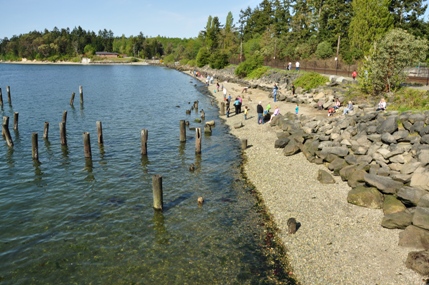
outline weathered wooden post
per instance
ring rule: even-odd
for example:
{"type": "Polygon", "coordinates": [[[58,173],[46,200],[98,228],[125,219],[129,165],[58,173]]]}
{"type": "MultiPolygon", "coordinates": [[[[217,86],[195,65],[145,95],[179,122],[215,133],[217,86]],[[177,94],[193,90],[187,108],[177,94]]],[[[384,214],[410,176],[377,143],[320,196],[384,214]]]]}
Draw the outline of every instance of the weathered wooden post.
{"type": "Polygon", "coordinates": [[[243,150],[247,149],[247,139],[242,139],[241,142],[241,147],[243,150]]]}
{"type": "Polygon", "coordinates": [[[186,125],[185,120],[180,120],[180,142],[186,142],[186,125]]]}
{"type": "Polygon", "coordinates": [[[49,122],[45,122],[44,125],[44,131],[43,138],[47,140],[48,139],[49,129],[49,122]]]}
{"type": "Polygon", "coordinates": [[[225,102],[221,102],[220,115],[225,115],[225,102]]]}
{"type": "Polygon", "coordinates": [[[0,87],[0,106],[3,106],[2,90],[0,87]]]}
{"type": "Polygon", "coordinates": [[[14,112],[14,125],[13,129],[16,130],[18,130],[18,120],[19,114],[18,112],[14,112]]]}
{"type": "MultiPolygon", "coordinates": [[[[7,130],[9,126],[9,117],[7,116],[3,116],[3,120],[2,125],[6,125],[7,130]]],[[[5,133],[3,129],[2,130],[2,136],[5,137],[5,133]]]]}
{"type": "Polygon", "coordinates": [[[97,130],[98,140],[98,144],[102,144],[104,143],[103,140],[102,123],[101,121],[97,121],[96,124],[97,130]]]}
{"type": "Polygon", "coordinates": [[[91,159],[92,157],[91,147],[90,142],[90,133],[88,132],[84,132],[83,135],[84,150],[84,154],[85,158],[87,158],[91,159]]]}
{"type": "Polygon", "coordinates": [[[75,93],[74,91],[71,96],[70,103],[70,104],[72,107],[74,103],[75,93]]]}
{"type": "Polygon", "coordinates": [[[64,122],[66,125],[67,119],[67,111],[65,110],[63,111],[62,122],[64,122]]]}
{"type": "Polygon", "coordinates": [[[2,126],[2,131],[4,134],[4,136],[9,147],[13,147],[14,144],[9,131],[8,125],[4,124],[2,126]]]}
{"type": "Polygon", "coordinates": [[[83,104],[83,87],[81,86],[79,86],[80,99],[80,103],[83,104]]]}
{"type": "Polygon", "coordinates": [[[201,152],[201,128],[196,128],[196,135],[195,150],[196,154],[200,154],[201,152]]]}
{"type": "Polygon", "coordinates": [[[141,132],[141,155],[147,155],[147,146],[148,134],[148,130],[146,129],[142,129],[141,132]]]}
{"type": "Polygon", "coordinates": [[[38,162],[38,133],[34,132],[33,134],[32,132],[32,156],[33,160],[37,160],[38,162]]]}
{"type": "Polygon", "coordinates": [[[7,90],[8,102],[10,105],[12,103],[11,98],[10,86],[7,86],[7,90]]]}
{"type": "Polygon", "coordinates": [[[211,134],[212,132],[211,125],[207,124],[204,126],[204,133],[207,134],[211,134]]]}
{"type": "Polygon", "coordinates": [[[66,129],[66,124],[65,122],[61,122],[59,123],[60,135],[60,139],[61,145],[66,146],[67,146],[66,129]]]}
{"type": "Polygon", "coordinates": [[[152,178],[153,194],[153,208],[156,210],[162,211],[163,209],[163,197],[162,180],[162,176],[158,175],[154,175],[152,178]]]}

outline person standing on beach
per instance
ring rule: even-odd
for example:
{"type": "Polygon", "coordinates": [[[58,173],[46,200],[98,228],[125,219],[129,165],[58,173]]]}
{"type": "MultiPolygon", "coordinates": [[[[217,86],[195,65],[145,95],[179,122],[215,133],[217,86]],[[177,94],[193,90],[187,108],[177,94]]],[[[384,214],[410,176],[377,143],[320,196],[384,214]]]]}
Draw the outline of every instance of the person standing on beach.
{"type": "Polygon", "coordinates": [[[295,109],[295,114],[298,115],[299,110],[299,106],[297,103],[295,109]]]}
{"type": "Polygon", "coordinates": [[[229,118],[230,110],[230,102],[231,101],[227,100],[226,105],[226,117],[229,118]]]}
{"type": "Polygon", "coordinates": [[[276,100],[278,88],[277,84],[275,82],[273,89],[273,94],[274,102],[278,101],[276,100]]]}
{"type": "Polygon", "coordinates": [[[258,124],[262,124],[263,122],[263,114],[264,110],[262,106],[262,102],[260,100],[257,106],[258,122],[258,124]]]}
{"type": "Polygon", "coordinates": [[[293,63],[289,62],[287,68],[288,71],[289,69],[289,72],[292,68],[292,64],[293,63]]]}
{"type": "Polygon", "coordinates": [[[296,71],[299,71],[300,67],[300,65],[299,61],[297,61],[295,67],[296,65],[296,71]]]}
{"type": "Polygon", "coordinates": [[[223,87],[223,93],[224,101],[226,101],[226,99],[227,91],[225,87],[223,87]]]}
{"type": "Polygon", "coordinates": [[[247,106],[244,106],[244,120],[247,120],[248,108],[247,106]]]}

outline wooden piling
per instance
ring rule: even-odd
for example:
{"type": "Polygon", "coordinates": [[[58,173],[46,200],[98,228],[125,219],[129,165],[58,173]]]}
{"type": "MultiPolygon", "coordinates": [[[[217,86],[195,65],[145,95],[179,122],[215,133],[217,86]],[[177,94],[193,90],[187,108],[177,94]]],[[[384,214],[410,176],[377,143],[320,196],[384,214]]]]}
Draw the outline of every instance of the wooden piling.
{"type": "Polygon", "coordinates": [[[2,133],[4,133],[4,136],[9,147],[13,147],[14,144],[9,131],[8,125],[4,124],[2,124],[2,133]]]}
{"type": "Polygon", "coordinates": [[[72,107],[74,103],[75,93],[74,91],[71,96],[70,103],[70,104],[72,107]]]}
{"type": "MultiPolygon", "coordinates": [[[[7,130],[9,126],[9,117],[7,116],[3,116],[3,118],[2,125],[6,125],[7,130]]],[[[2,136],[5,137],[5,133],[3,129],[2,130],[2,136]]]]}
{"type": "Polygon", "coordinates": [[[7,90],[8,102],[10,105],[12,103],[11,98],[10,86],[7,86],[7,90]]]}
{"type": "Polygon", "coordinates": [[[59,123],[60,135],[60,139],[61,145],[65,146],[67,145],[66,130],[66,124],[65,122],[61,122],[59,123]]]}
{"type": "Polygon", "coordinates": [[[225,115],[225,102],[221,102],[220,115],[225,115]]]}
{"type": "Polygon", "coordinates": [[[83,104],[83,87],[81,86],[79,86],[80,101],[81,104],[83,104]]]}
{"type": "Polygon", "coordinates": [[[44,129],[43,138],[47,140],[48,139],[49,129],[49,122],[45,122],[44,125],[44,129]]]}
{"type": "Polygon", "coordinates": [[[142,129],[141,132],[141,155],[147,155],[147,146],[148,134],[148,130],[146,129],[142,129]]]}
{"type": "Polygon", "coordinates": [[[97,130],[98,140],[98,144],[103,144],[103,142],[104,144],[103,139],[102,122],[101,121],[97,121],[96,124],[97,130]]]}
{"type": "Polygon", "coordinates": [[[193,104],[194,109],[198,109],[198,107],[199,101],[194,101],[194,106],[193,104]]]}
{"type": "Polygon", "coordinates": [[[38,133],[34,132],[33,134],[32,132],[32,156],[33,160],[37,160],[38,162],[38,133]]]}
{"type": "Polygon", "coordinates": [[[196,154],[200,154],[201,152],[201,128],[196,128],[196,135],[195,150],[196,154]]]}
{"type": "Polygon", "coordinates": [[[180,120],[180,142],[186,142],[186,125],[185,120],[180,120]]]}
{"type": "Polygon", "coordinates": [[[247,139],[241,139],[241,146],[242,150],[248,149],[247,148],[247,139]]]}
{"type": "Polygon", "coordinates": [[[65,110],[63,111],[62,122],[64,122],[66,125],[67,119],[67,111],[65,110]]]}
{"type": "Polygon", "coordinates": [[[0,87],[0,107],[3,106],[2,90],[0,87]]]}
{"type": "Polygon", "coordinates": [[[153,194],[153,208],[156,210],[162,211],[163,209],[163,197],[162,180],[162,176],[158,175],[154,175],[152,178],[153,194]]]}
{"type": "Polygon", "coordinates": [[[18,130],[18,122],[19,114],[18,112],[14,112],[14,125],[13,129],[16,130],[18,130]]]}
{"type": "Polygon", "coordinates": [[[85,158],[87,158],[91,159],[92,157],[91,147],[90,142],[90,133],[88,132],[84,132],[83,135],[84,150],[84,154],[85,158]]]}

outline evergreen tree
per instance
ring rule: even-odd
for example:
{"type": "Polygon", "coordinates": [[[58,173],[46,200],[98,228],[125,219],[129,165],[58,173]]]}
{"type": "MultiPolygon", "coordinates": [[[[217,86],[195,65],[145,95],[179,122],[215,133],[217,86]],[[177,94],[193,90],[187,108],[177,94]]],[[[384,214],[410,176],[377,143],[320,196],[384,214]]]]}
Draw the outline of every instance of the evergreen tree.
{"type": "Polygon", "coordinates": [[[423,0],[392,0],[389,6],[389,10],[393,16],[394,22],[394,27],[404,29],[413,34],[417,36],[421,36],[425,34],[423,17],[428,5],[427,4],[423,4],[423,0]]]}

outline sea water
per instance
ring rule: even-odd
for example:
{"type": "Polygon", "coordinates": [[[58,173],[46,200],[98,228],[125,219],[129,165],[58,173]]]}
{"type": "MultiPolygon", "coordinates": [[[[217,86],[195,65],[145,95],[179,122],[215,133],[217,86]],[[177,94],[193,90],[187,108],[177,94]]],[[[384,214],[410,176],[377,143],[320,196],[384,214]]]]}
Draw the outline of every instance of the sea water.
{"type": "Polygon", "coordinates": [[[0,138],[0,284],[270,284],[272,267],[262,250],[265,236],[262,218],[257,210],[255,197],[250,193],[252,189],[240,175],[241,151],[237,139],[230,135],[227,128],[218,117],[218,108],[213,98],[203,94],[204,86],[189,75],[167,68],[151,66],[119,65],[96,66],[90,65],[34,65],[0,64],[0,85],[4,104],[0,111],[1,117],[10,116],[9,127],[14,146],[10,148],[4,139],[0,138]],[[204,123],[195,122],[203,108],[207,120],[214,120],[216,124],[211,135],[203,134],[201,141],[201,154],[195,154],[195,128],[204,128],[204,123]],[[154,175],[162,175],[164,210],[160,212],[153,209],[152,179],[154,175]],[[84,159],[83,132],[90,132],[92,160],[84,159]],[[66,126],[67,146],[61,146],[59,125],[66,110],[67,114],[66,126]],[[179,120],[190,121],[185,143],[180,142],[179,120]],[[141,156],[141,129],[148,130],[147,156],[141,156]],[[32,134],[37,132],[39,161],[32,160],[32,134]],[[96,121],[102,122],[104,145],[98,145],[96,121]],[[45,122],[49,123],[49,139],[43,139],[45,122]],[[18,128],[13,130],[14,112],[19,114],[18,128]],[[185,115],[196,100],[199,108],[185,115]],[[205,203],[200,207],[196,199],[204,196],[205,203]],[[11,98],[9,103],[5,86],[10,86],[11,98]],[[80,98],[79,86],[83,86],[83,103],[80,98]],[[70,101],[73,91],[76,95],[72,106],[70,101]],[[189,164],[195,164],[195,171],[189,171],[189,164]]]}

